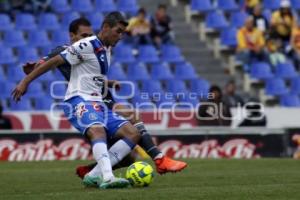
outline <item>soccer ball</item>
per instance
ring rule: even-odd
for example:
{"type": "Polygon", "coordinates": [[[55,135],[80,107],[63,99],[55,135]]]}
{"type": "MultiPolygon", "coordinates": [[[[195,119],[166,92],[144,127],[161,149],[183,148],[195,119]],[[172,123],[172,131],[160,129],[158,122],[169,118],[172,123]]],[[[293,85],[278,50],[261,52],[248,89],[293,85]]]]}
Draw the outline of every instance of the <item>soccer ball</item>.
{"type": "Polygon", "coordinates": [[[129,166],[126,172],[126,178],[128,179],[132,186],[139,187],[143,187],[147,186],[152,182],[154,174],[154,171],[151,165],[147,163],[142,161],[138,161],[129,166]]]}

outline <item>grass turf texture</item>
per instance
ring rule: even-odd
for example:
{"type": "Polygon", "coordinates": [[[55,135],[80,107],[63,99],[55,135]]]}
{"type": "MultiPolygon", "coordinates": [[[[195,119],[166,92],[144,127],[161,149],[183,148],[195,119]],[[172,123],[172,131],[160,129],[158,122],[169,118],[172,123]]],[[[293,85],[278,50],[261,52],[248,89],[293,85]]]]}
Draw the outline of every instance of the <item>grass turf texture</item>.
{"type": "MultiPolygon", "coordinates": [[[[66,161],[44,162],[11,162],[0,162],[0,198],[5,200],[14,199],[30,200],[37,199],[53,199],[57,200],[74,199],[84,200],[93,199],[103,199],[107,200],[111,199],[122,200],[153,200],[160,199],[164,200],[169,199],[175,200],[210,199],[220,200],[227,199],[232,199],[241,200],[246,199],[253,200],[282,199],[286,200],[295,199],[300,200],[300,161],[289,159],[271,159],[249,160],[206,160],[195,159],[186,161],[190,164],[187,169],[180,173],[163,175],[155,174],[154,181],[148,188],[133,188],[113,190],[105,190],[86,188],[83,187],[79,178],[74,175],[74,170],[77,165],[88,163],[88,161],[66,161]]],[[[120,170],[114,174],[125,176],[124,171],[120,170]]]]}

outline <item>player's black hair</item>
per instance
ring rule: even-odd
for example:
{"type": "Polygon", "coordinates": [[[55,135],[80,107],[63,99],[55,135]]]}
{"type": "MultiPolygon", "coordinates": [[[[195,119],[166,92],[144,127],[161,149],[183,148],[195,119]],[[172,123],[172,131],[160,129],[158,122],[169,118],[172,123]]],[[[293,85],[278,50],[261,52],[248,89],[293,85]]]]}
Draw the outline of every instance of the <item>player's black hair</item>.
{"type": "Polygon", "coordinates": [[[158,9],[163,9],[167,10],[167,8],[166,4],[159,4],[158,7],[158,9]]]}
{"type": "Polygon", "coordinates": [[[82,17],[77,19],[76,19],[71,22],[69,26],[69,32],[72,33],[76,34],[79,28],[79,26],[91,26],[91,23],[86,18],[82,17]]]}
{"type": "Polygon", "coordinates": [[[128,23],[124,17],[120,12],[116,11],[112,12],[110,12],[110,13],[106,15],[103,21],[102,26],[102,28],[104,24],[108,24],[110,27],[114,27],[115,26],[119,23],[123,24],[125,27],[129,24],[128,23]]]}
{"type": "Polygon", "coordinates": [[[141,8],[138,10],[138,14],[142,14],[146,15],[146,11],[145,8],[141,8]]]}

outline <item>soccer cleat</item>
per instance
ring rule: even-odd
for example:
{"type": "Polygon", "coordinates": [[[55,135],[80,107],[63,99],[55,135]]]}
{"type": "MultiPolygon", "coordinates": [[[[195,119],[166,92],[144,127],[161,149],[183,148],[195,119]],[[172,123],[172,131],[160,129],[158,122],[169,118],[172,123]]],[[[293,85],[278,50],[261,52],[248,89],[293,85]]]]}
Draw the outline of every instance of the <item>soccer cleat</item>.
{"type": "Polygon", "coordinates": [[[100,185],[102,181],[102,178],[100,177],[94,177],[87,175],[85,175],[82,182],[84,186],[89,187],[98,187],[98,185],[100,185]]]}
{"type": "Polygon", "coordinates": [[[77,176],[78,176],[82,179],[83,179],[85,175],[93,169],[95,165],[89,164],[91,165],[79,166],[76,168],[76,172],[77,176]]]}
{"type": "Polygon", "coordinates": [[[170,158],[166,156],[164,156],[161,158],[153,160],[155,161],[156,169],[159,174],[163,174],[169,172],[178,172],[182,170],[187,167],[187,163],[181,161],[177,161],[170,158]]]}
{"type": "Polygon", "coordinates": [[[129,186],[130,185],[129,181],[123,178],[121,178],[113,177],[113,178],[105,182],[102,182],[99,187],[99,188],[104,189],[123,188],[125,188],[129,186]]]}

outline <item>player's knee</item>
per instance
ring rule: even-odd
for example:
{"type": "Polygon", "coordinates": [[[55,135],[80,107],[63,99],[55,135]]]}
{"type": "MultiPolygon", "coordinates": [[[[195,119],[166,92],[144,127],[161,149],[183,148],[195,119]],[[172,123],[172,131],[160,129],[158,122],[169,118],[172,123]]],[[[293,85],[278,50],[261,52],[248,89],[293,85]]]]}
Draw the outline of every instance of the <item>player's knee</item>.
{"type": "Polygon", "coordinates": [[[129,119],[130,123],[134,125],[135,124],[139,122],[140,122],[140,118],[139,113],[138,113],[133,110],[132,110],[130,114],[131,118],[129,119]]]}
{"type": "Polygon", "coordinates": [[[98,125],[94,125],[90,127],[89,127],[86,133],[88,138],[92,141],[98,139],[104,139],[106,138],[106,134],[104,128],[102,126],[98,125]]]}
{"type": "Polygon", "coordinates": [[[126,131],[124,135],[124,137],[125,137],[133,142],[133,143],[138,144],[141,138],[141,136],[138,131],[134,126],[130,125],[126,128],[125,132],[126,131]]]}

